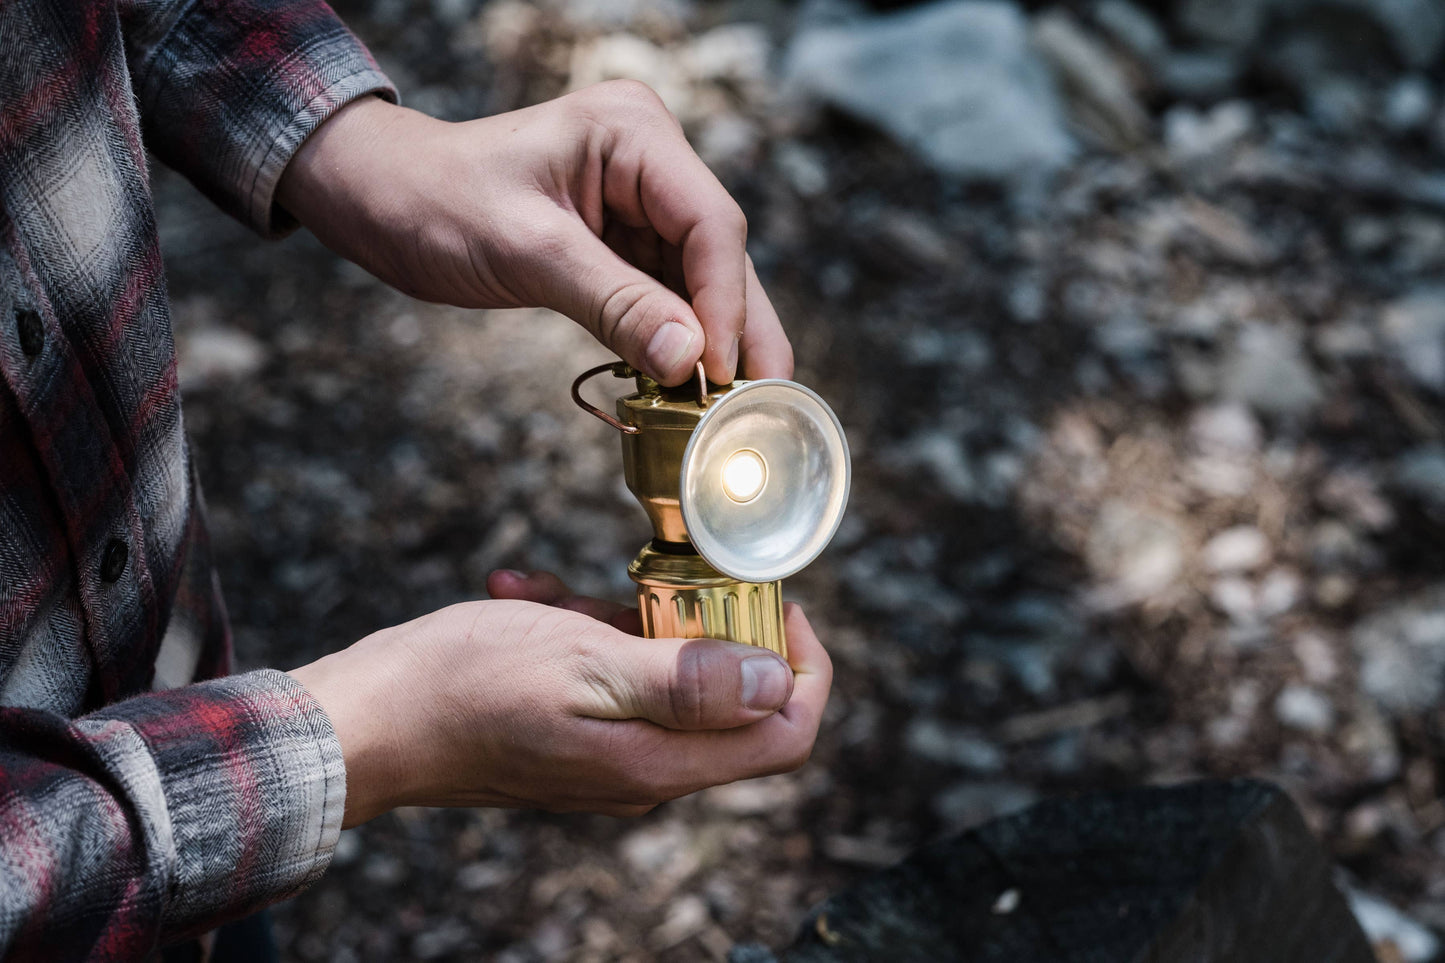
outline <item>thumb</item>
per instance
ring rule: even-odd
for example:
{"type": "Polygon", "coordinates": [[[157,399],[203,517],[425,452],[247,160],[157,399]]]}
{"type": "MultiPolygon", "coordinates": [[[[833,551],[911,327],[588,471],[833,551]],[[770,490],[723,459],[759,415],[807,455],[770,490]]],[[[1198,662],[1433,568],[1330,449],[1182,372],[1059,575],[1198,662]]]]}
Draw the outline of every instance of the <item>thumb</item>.
{"type": "Polygon", "coordinates": [[[692,373],[704,347],[705,335],[696,314],[682,297],[646,273],[626,262],[584,225],[565,220],[558,223],[553,243],[546,246],[548,257],[541,265],[540,303],[562,313],[583,325],[599,340],[635,368],[666,385],[680,384],[692,373]]]}
{"type": "Polygon", "coordinates": [[[712,639],[642,639],[624,635],[607,647],[593,650],[605,663],[591,680],[589,705],[582,714],[605,719],[643,718],[669,729],[684,730],[724,729],[747,725],[770,716],[788,702],[793,688],[793,671],[780,656],[759,647],[712,639]]]}

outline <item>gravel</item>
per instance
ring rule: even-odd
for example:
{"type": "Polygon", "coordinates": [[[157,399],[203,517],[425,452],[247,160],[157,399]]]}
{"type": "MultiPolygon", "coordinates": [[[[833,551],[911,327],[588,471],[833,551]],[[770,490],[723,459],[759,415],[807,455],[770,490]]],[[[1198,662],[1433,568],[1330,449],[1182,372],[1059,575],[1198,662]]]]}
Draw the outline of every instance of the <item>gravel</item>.
{"type": "MultiPolygon", "coordinates": [[[[803,604],[835,660],[834,692],[812,760],[797,774],[679,799],[636,821],[498,810],[401,810],[347,833],[330,873],[275,914],[284,960],[717,960],[739,940],[780,946],[826,893],[931,839],[1054,794],[1200,776],[1254,775],[1284,783],[1359,889],[1410,924],[1373,930],[1382,959],[1428,959],[1445,874],[1438,841],[1445,661],[1441,439],[1445,439],[1445,179],[1438,64],[1431,2],[1298,2],[1255,23],[1245,4],[1192,3],[1172,16],[1126,0],[1063,4],[954,3],[882,14],[839,4],[691,4],[669,0],[350,2],[337,4],[417,104],[454,119],[536,103],[600,75],[648,71],[749,216],[750,253],[795,344],[798,374],[839,411],[854,450],[854,494],[840,539],[784,588],[803,604]],[[841,79],[827,67],[920,29],[947,8],[950,29],[1001,42],[918,82],[928,44],[841,79]],[[813,43],[812,88],[836,107],[794,98],[779,78],[813,43]],[[1078,64],[1109,57],[1109,84],[1081,89],[1078,64]],[[964,93],[1008,91],[980,112],[964,93]]],[[[627,599],[626,563],[648,535],[640,509],[622,487],[616,435],[572,406],[566,384],[606,356],[577,325],[544,311],[474,312],[412,302],[333,258],[306,235],[262,246],[163,168],[153,178],[176,317],[187,413],[242,666],[294,666],[378,629],[484,592],[491,567],[552,568],[582,592],[627,599]]]]}

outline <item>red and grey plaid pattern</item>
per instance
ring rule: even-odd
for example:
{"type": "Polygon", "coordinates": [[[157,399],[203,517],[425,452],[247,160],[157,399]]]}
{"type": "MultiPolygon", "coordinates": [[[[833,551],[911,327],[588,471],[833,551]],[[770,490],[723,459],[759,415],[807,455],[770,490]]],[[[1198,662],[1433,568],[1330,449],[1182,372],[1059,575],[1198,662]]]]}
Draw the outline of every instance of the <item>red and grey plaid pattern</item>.
{"type": "Polygon", "coordinates": [[[0,956],[8,960],[136,959],[163,943],[289,895],[324,870],[337,835],[344,801],[344,771],[336,738],[319,706],[286,675],[268,670],[229,678],[230,646],[184,437],[166,292],[145,163],[145,148],[182,172],[221,206],[268,236],[293,226],[272,203],[276,182],[300,142],[340,105],[365,94],[396,95],[367,52],[320,0],[0,0],[0,956]],[[147,691],[194,679],[214,679],[168,691],[147,691]]]}

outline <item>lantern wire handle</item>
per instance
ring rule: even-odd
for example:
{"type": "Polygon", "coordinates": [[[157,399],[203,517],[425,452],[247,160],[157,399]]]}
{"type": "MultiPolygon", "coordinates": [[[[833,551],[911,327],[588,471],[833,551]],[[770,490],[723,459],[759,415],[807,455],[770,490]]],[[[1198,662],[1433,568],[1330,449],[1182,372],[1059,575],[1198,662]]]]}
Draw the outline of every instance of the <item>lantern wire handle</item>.
{"type": "Polygon", "coordinates": [[[628,377],[633,371],[625,362],[609,362],[594,367],[584,372],[575,379],[571,387],[571,397],[581,408],[615,428],[627,434],[637,434],[641,430],[635,426],[628,425],[586,401],[581,394],[581,386],[591,378],[608,371],[619,377],[628,377]]]}
{"type": "Polygon", "coordinates": [[[704,369],[703,363],[700,359],[696,364],[696,369],[698,385],[698,403],[700,408],[707,408],[710,402],[707,389],[708,383],[704,369]]]}

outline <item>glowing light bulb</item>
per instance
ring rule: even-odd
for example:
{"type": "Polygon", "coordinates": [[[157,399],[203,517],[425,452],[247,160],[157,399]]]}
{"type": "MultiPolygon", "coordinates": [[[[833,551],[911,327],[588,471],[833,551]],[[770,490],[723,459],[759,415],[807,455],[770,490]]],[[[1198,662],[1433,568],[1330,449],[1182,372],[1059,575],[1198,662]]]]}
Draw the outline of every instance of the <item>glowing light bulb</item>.
{"type": "Polygon", "coordinates": [[[748,502],[757,496],[763,488],[767,479],[767,466],[761,455],[750,449],[740,449],[728,457],[722,468],[722,484],[724,491],[730,499],[740,503],[748,502]]]}

